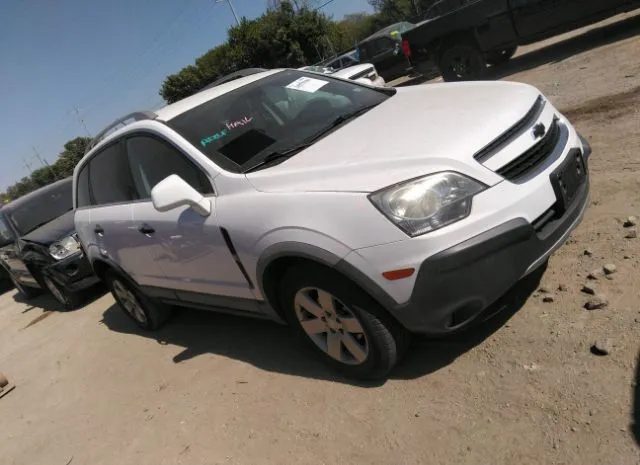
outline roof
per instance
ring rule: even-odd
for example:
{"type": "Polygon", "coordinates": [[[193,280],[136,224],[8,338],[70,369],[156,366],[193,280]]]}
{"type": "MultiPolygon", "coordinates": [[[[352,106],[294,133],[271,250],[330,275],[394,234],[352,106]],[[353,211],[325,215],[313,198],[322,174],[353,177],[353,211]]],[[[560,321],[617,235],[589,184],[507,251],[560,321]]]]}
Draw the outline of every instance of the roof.
{"type": "Polygon", "coordinates": [[[60,180],[46,186],[40,188],[16,199],[2,206],[2,211],[11,210],[15,211],[31,200],[49,192],[53,191],[66,184],[71,184],[73,179],[71,176],[62,180],[60,180]]]}
{"type": "Polygon", "coordinates": [[[258,73],[232,80],[208,89],[203,90],[191,96],[164,107],[156,111],[157,119],[166,122],[181,114],[224,94],[237,89],[246,85],[282,71],[282,69],[276,69],[258,73]]]}
{"type": "Polygon", "coordinates": [[[243,77],[262,72],[267,71],[266,69],[262,68],[245,68],[229,74],[224,76],[205,86],[202,90],[206,90],[213,87],[217,86],[223,83],[243,77]]]}

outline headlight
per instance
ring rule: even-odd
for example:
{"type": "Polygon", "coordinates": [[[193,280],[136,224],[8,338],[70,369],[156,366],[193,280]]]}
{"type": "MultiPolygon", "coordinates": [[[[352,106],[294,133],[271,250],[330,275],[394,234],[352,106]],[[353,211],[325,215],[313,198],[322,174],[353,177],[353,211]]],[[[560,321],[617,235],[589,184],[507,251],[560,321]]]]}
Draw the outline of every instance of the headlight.
{"type": "Polygon", "coordinates": [[[61,260],[72,255],[80,250],[80,244],[74,236],[69,236],[50,245],[49,249],[49,253],[57,260],[61,260]]]}
{"type": "Polygon", "coordinates": [[[414,237],[438,229],[467,217],[471,211],[472,197],[487,188],[485,185],[460,174],[452,172],[441,172],[392,186],[372,194],[368,197],[379,210],[408,235],[414,237]]]}

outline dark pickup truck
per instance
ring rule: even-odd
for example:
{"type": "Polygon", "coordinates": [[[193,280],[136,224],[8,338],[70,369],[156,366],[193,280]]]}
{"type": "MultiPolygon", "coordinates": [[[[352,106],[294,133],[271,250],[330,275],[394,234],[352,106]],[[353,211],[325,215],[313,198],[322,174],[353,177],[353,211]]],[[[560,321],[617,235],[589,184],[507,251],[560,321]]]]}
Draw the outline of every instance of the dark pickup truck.
{"type": "Polygon", "coordinates": [[[416,70],[423,73],[432,72],[435,64],[446,81],[474,80],[482,78],[487,64],[496,65],[507,61],[514,55],[518,46],[531,43],[597,22],[620,13],[640,8],[640,0],[440,0],[428,10],[423,21],[402,34],[402,50],[416,70]]]}

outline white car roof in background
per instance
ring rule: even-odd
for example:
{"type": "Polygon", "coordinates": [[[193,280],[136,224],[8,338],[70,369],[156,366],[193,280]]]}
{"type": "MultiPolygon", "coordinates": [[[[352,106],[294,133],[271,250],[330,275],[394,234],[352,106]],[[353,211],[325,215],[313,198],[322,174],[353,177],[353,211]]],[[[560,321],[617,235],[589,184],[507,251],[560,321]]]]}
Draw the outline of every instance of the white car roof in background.
{"type": "Polygon", "coordinates": [[[375,69],[374,65],[367,63],[363,63],[365,64],[360,64],[351,66],[337,71],[331,74],[332,76],[349,79],[353,76],[366,70],[371,68],[375,69]]]}
{"type": "Polygon", "coordinates": [[[166,106],[156,111],[157,119],[166,122],[181,114],[224,94],[266,77],[277,73],[283,71],[283,69],[275,69],[240,78],[234,80],[197,93],[191,96],[174,103],[166,106]]]}

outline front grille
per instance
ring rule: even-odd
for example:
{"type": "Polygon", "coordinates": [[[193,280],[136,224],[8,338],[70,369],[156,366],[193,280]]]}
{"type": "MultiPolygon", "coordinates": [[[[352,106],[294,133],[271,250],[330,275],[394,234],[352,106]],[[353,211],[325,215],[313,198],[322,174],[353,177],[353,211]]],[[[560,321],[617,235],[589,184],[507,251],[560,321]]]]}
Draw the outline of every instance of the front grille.
{"type": "Polygon", "coordinates": [[[519,120],[516,124],[474,155],[474,159],[481,163],[485,161],[493,155],[508,145],[521,135],[528,129],[531,128],[538,119],[543,111],[546,103],[541,95],[536,100],[534,104],[523,118],[519,120]]]}
{"type": "Polygon", "coordinates": [[[526,175],[537,167],[547,159],[551,154],[558,143],[560,136],[560,128],[557,117],[553,121],[545,136],[531,148],[518,157],[499,169],[497,173],[506,179],[513,181],[518,179],[526,175]]]}
{"type": "Polygon", "coordinates": [[[372,67],[370,67],[350,77],[349,79],[354,80],[364,77],[369,77],[369,73],[370,74],[374,73],[374,68],[372,67]]]}

